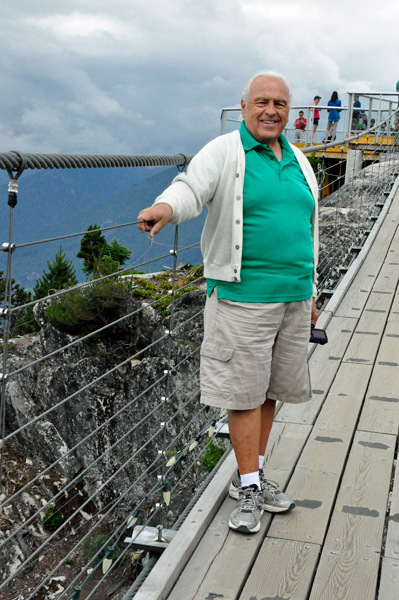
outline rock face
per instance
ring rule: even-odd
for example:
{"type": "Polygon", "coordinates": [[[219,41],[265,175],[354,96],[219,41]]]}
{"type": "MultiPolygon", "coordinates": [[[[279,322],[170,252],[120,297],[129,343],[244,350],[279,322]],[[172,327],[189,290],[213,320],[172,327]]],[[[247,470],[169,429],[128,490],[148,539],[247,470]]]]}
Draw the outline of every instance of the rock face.
{"type": "MultiPolygon", "coordinates": [[[[147,304],[136,320],[120,330],[120,338],[78,343],[10,378],[7,385],[6,408],[6,432],[14,431],[36,418],[40,417],[16,437],[24,451],[40,458],[70,480],[82,473],[86,495],[98,494],[93,501],[100,508],[128,492],[120,505],[121,511],[127,510],[148,491],[149,480],[154,484],[154,476],[148,477],[145,472],[162,450],[168,456],[181,449],[210,417],[199,403],[199,352],[193,353],[202,342],[202,315],[185,322],[203,309],[206,292],[200,290],[187,293],[177,300],[178,312],[174,313],[176,332],[168,339],[161,339],[170,321],[147,304]],[[172,369],[168,384],[166,374],[169,356],[172,369]],[[141,351],[148,344],[153,344],[149,350],[141,351]],[[198,417],[190,424],[193,416],[198,413],[198,417]],[[138,478],[139,484],[131,486],[138,478]]],[[[9,372],[16,370],[79,339],[60,332],[46,322],[45,307],[39,304],[35,309],[35,316],[41,327],[39,334],[25,345],[20,342],[10,353],[9,372]]],[[[160,474],[163,458],[155,470],[160,474]]],[[[142,304],[141,300],[134,300],[136,308],[142,304]]]]}
{"type": "MultiPolygon", "coordinates": [[[[188,291],[177,300],[171,337],[164,334],[170,327],[170,317],[165,317],[143,300],[132,297],[130,311],[145,308],[110,335],[82,343],[78,337],[59,332],[46,320],[46,307],[42,303],[35,306],[35,317],[41,328],[38,336],[16,339],[9,355],[9,377],[6,387],[6,429],[8,434],[28,425],[6,445],[6,452],[31,457],[40,466],[17,481],[6,475],[8,494],[1,496],[4,501],[27,483],[34,481],[3,513],[8,522],[0,531],[0,542],[5,539],[48,501],[62,508],[64,519],[76,513],[65,532],[80,528],[93,516],[104,514],[108,524],[119,523],[141,502],[140,523],[157,513],[157,504],[161,499],[159,479],[167,462],[187,445],[205,428],[214,413],[199,403],[199,349],[203,335],[202,311],[205,303],[205,290],[188,291]],[[11,373],[38,360],[36,364],[15,375],[11,373]],[[43,477],[43,470],[52,465],[43,477]]],[[[204,447],[202,434],[197,449],[176,462],[168,477],[172,497],[170,507],[164,507],[152,524],[163,523],[165,527],[171,527],[206,475],[201,458],[196,458],[196,453],[204,447]]],[[[8,577],[50,534],[42,528],[43,512],[25,527],[20,537],[9,541],[0,555],[2,577],[8,577]]],[[[16,466],[26,459],[14,459],[16,466]]]]}

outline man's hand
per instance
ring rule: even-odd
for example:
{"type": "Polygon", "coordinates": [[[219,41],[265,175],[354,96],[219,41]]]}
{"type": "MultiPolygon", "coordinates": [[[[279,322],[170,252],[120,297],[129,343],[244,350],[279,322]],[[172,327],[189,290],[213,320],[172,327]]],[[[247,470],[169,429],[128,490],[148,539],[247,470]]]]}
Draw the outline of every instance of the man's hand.
{"type": "Polygon", "coordinates": [[[160,203],[152,207],[147,208],[141,211],[138,216],[138,221],[145,221],[138,224],[138,227],[141,233],[149,232],[149,237],[152,238],[168,223],[172,215],[172,209],[170,205],[165,203],[160,203]]]}
{"type": "Polygon", "coordinates": [[[315,299],[313,296],[312,300],[311,317],[311,323],[314,327],[315,326],[318,318],[318,312],[316,306],[315,299]]]}

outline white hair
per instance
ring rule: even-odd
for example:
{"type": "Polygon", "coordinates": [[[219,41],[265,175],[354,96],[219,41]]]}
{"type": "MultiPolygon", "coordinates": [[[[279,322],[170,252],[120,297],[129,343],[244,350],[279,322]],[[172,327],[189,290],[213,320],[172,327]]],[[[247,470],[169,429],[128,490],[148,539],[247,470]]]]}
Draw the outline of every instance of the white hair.
{"type": "Polygon", "coordinates": [[[241,98],[244,104],[246,105],[249,95],[251,86],[254,80],[260,77],[268,77],[277,79],[283,82],[287,88],[289,96],[289,105],[291,105],[292,99],[292,90],[290,85],[285,77],[278,73],[273,71],[263,71],[259,72],[249,79],[244,88],[242,92],[241,98]]]}

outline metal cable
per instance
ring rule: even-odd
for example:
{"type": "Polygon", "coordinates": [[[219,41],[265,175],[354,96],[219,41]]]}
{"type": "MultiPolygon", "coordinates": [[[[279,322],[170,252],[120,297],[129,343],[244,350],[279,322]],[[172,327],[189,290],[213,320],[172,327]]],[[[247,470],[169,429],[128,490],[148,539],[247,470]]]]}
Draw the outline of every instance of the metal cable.
{"type": "MultiPolygon", "coordinates": [[[[194,155],[186,155],[182,154],[172,155],[99,155],[48,154],[28,153],[24,155],[26,162],[26,168],[32,169],[85,168],[133,167],[168,166],[185,166],[191,161],[194,155]]],[[[12,171],[20,169],[22,158],[14,151],[0,153],[0,168],[4,170],[12,171]]]]}

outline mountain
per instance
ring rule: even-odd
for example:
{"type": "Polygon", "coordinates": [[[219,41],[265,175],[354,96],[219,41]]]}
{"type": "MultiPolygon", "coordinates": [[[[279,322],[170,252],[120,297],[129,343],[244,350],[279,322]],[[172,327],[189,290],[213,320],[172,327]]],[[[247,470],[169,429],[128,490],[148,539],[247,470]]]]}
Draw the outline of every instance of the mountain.
{"type": "MultiPolygon", "coordinates": [[[[14,211],[14,230],[13,241],[17,244],[56,237],[86,230],[89,225],[96,223],[101,226],[110,226],[135,221],[140,210],[152,204],[154,200],[170,183],[177,172],[175,167],[162,168],[123,168],[44,171],[25,172],[20,179],[18,203],[14,211]]],[[[76,267],[79,280],[84,280],[80,260],[76,258],[81,237],[77,237],[19,249],[13,254],[13,277],[27,289],[32,289],[36,280],[47,267],[47,261],[53,259],[60,245],[76,267]]],[[[175,227],[169,225],[156,237],[151,248],[148,236],[140,234],[136,225],[104,232],[109,241],[115,237],[133,253],[128,265],[135,265],[143,260],[167,254],[173,245],[175,227]]],[[[199,240],[205,213],[197,219],[179,226],[179,247],[190,245],[199,240]]],[[[3,200],[0,210],[0,243],[8,240],[8,227],[7,184],[0,184],[0,196],[3,200]]],[[[198,262],[202,259],[199,250],[195,247],[178,256],[178,262],[198,262]]],[[[172,266],[172,258],[164,258],[151,267],[151,271],[158,270],[163,265],[172,266]]],[[[0,253],[0,271],[5,269],[6,253],[0,253]]],[[[145,266],[142,270],[148,271],[150,267],[145,266]]]]}

